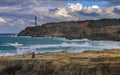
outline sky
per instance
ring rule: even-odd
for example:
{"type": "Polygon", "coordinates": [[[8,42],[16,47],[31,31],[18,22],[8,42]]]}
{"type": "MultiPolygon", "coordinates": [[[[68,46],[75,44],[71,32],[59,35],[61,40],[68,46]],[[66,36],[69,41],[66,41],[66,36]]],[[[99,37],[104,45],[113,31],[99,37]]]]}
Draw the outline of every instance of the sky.
{"type": "Polygon", "coordinates": [[[34,26],[34,16],[37,16],[38,20],[38,25],[41,25],[45,23],[53,22],[70,21],[74,21],[89,20],[93,20],[105,18],[120,18],[120,0],[0,0],[0,33],[18,33],[22,30],[23,30],[27,27],[34,26]]]}

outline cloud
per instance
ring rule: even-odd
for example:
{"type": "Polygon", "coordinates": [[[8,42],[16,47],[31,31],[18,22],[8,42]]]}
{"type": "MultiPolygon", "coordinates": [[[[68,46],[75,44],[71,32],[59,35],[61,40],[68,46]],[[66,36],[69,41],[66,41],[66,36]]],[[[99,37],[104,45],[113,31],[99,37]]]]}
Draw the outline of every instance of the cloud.
{"type": "Polygon", "coordinates": [[[83,5],[78,3],[77,4],[69,3],[68,2],[67,8],[71,10],[72,11],[80,11],[83,7],[83,5]]]}
{"type": "Polygon", "coordinates": [[[25,25],[27,24],[22,20],[20,19],[16,21],[19,23],[19,24],[24,26],[25,25]]]}
{"type": "Polygon", "coordinates": [[[65,8],[60,8],[56,11],[55,16],[60,17],[71,17],[71,15],[69,15],[65,8]]]}
{"type": "Polygon", "coordinates": [[[73,18],[70,20],[79,20],[94,19],[109,18],[120,18],[120,6],[119,5],[113,6],[109,6],[109,8],[107,8],[107,7],[103,9],[104,8],[102,8],[97,5],[87,6],[88,7],[81,5],[83,4],[77,4],[79,3],[76,4],[71,4],[73,3],[69,4],[65,7],[62,8],[61,7],[57,13],[60,11],[63,11],[64,8],[65,14],[61,14],[61,16],[64,15],[62,16],[67,15],[66,17],[73,18]]]}
{"type": "Polygon", "coordinates": [[[60,18],[66,21],[77,20],[81,20],[92,19],[101,18],[103,14],[103,10],[98,6],[96,5],[85,7],[81,4],[79,3],[75,4],[71,3],[69,3],[66,7],[58,8],[51,11],[54,11],[54,15],[56,15],[54,17],[60,18]]]}
{"type": "Polygon", "coordinates": [[[82,11],[85,13],[93,13],[93,12],[97,13],[101,13],[102,11],[100,7],[96,5],[94,5],[92,6],[84,7],[82,11]]]}
{"type": "Polygon", "coordinates": [[[95,5],[88,6],[84,6],[84,4],[79,3],[83,1],[90,2],[88,1],[93,1],[97,2],[98,1],[100,2],[100,0],[30,0],[0,0],[0,17],[4,19],[6,21],[2,21],[2,24],[6,23],[7,20],[7,24],[0,26],[10,26],[11,29],[12,29],[11,27],[18,28],[22,29],[28,26],[32,26],[34,25],[33,20],[34,20],[34,16],[37,15],[38,19],[38,24],[40,25],[44,23],[52,22],[67,21],[85,20],[92,19],[110,18],[120,18],[120,0],[101,0],[102,1],[107,3],[107,5],[100,6],[95,4],[95,5]]]}
{"type": "Polygon", "coordinates": [[[112,6],[108,8],[105,10],[105,14],[106,16],[110,16],[112,18],[120,18],[120,7],[119,9],[120,5],[116,5],[118,6],[112,6]]]}
{"type": "Polygon", "coordinates": [[[0,23],[6,23],[6,20],[5,19],[0,17],[0,23]]]}
{"type": "MultiPolygon", "coordinates": [[[[35,15],[37,15],[40,22],[40,24],[53,21],[65,21],[78,20],[91,19],[111,17],[112,19],[112,17],[116,18],[114,17],[120,17],[115,14],[119,15],[119,7],[114,8],[116,7],[110,6],[108,9],[107,7],[103,9],[97,5],[88,6],[86,7],[79,3],[73,4],[75,3],[68,3],[68,5],[60,6],[58,5],[63,3],[62,2],[66,0],[59,0],[60,1],[54,0],[55,1],[51,0],[45,0],[47,1],[39,0],[30,0],[30,2],[29,3],[28,2],[29,1],[25,0],[22,2],[23,1],[17,2],[20,3],[21,3],[20,5],[6,6],[1,6],[0,9],[0,16],[6,17],[9,18],[14,17],[12,18],[17,18],[25,20],[33,20],[35,15]],[[28,5],[24,5],[27,3],[28,3],[28,4],[28,5]],[[53,5],[51,7],[51,4],[55,4],[53,5]],[[29,4],[30,3],[31,3],[33,4],[29,4]],[[57,4],[58,6],[56,6],[57,4]],[[45,4],[46,3],[48,4],[45,4]],[[41,4],[43,5],[40,5],[41,4]],[[55,6],[57,7],[54,7],[55,6]],[[4,11],[6,12],[3,12],[4,11]]],[[[17,3],[16,1],[17,0],[10,0],[15,4],[17,3]]],[[[4,1],[2,1],[6,3],[10,1],[6,0],[4,1]]]]}
{"type": "Polygon", "coordinates": [[[120,4],[119,6],[115,6],[113,12],[118,14],[120,17],[120,4]]]}

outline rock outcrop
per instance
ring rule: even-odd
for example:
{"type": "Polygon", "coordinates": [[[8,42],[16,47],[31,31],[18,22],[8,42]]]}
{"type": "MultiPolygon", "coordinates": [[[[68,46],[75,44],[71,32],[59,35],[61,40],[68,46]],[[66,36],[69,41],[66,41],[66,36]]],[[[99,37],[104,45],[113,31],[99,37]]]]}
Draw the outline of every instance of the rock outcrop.
{"type": "Polygon", "coordinates": [[[19,33],[18,36],[25,36],[40,37],[50,37],[48,36],[55,37],[63,37],[69,39],[78,39],[87,38],[91,40],[111,40],[120,41],[120,19],[102,19],[100,20],[93,20],[79,21],[73,22],[75,21],[67,22],[51,23],[44,24],[39,26],[33,27],[28,27],[24,30],[19,33]]]}
{"type": "Polygon", "coordinates": [[[105,50],[103,51],[85,51],[82,53],[74,53],[62,52],[50,53],[40,54],[36,54],[36,58],[32,59],[31,56],[33,55],[21,55],[0,57],[0,75],[120,75],[120,50],[105,50]]]}

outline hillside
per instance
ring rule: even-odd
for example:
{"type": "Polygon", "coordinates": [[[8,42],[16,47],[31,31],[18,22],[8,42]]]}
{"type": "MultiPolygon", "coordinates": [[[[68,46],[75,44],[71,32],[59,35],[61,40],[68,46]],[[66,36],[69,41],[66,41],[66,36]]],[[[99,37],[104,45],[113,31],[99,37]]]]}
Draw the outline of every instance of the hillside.
{"type": "Polygon", "coordinates": [[[120,41],[120,19],[102,19],[100,20],[94,20],[78,21],[65,22],[51,23],[47,23],[39,26],[33,27],[28,27],[24,30],[19,33],[18,36],[26,36],[41,37],[50,37],[48,36],[55,37],[63,37],[69,39],[78,39],[87,38],[91,40],[111,40],[120,41]]]}

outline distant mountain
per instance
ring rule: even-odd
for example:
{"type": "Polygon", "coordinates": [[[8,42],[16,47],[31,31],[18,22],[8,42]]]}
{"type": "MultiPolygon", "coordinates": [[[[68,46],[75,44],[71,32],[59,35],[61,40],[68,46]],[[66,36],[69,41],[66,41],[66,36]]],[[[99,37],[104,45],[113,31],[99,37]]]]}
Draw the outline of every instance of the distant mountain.
{"type": "Polygon", "coordinates": [[[101,19],[99,20],[94,20],[78,21],[63,22],[53,23],[47,23],[40,26],[32,27],[28,27],[24,30],[19,33],[18,36],[25,36],[40,37],[50,37],[48,36],[55,37],[63,37],[69,39],[80,39],[87,38],[91,40],[111,40],[120,41],[120,19],[101,19]]]}

